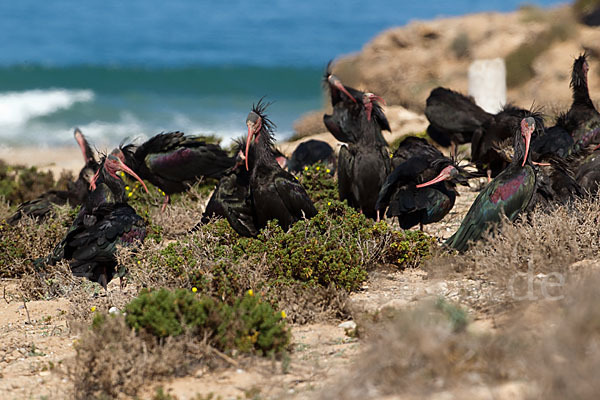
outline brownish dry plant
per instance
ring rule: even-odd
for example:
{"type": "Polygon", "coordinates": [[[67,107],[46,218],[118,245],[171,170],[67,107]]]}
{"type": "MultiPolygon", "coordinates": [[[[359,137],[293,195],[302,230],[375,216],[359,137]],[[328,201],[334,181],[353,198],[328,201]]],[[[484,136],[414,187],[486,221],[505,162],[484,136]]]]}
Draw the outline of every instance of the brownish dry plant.
{"type": "Polygon", "coordinates": [[[593,266],[577,272],[560,299],[555,301],[539,300],[515,311],[499,327],[483,329],[457,323],[456,309],[443,301],[423,303],[413,309],[401,311],[379,323],[366,328],[368,344],[349,374],[323,391],[319,398],[372,399],[401,395],[403,399],[419,399],[432,397],[484,399],[495,398],[528,399],[596,399],[600,388],[597,373],[600,363],[600,311],[597,305],[600,300],[600,263],[595,262],[593,266]]]}
{"type": "Polygon", "coordinates": [[[541,296],[544,289],[552,296],[560,295],[561,286],[568,277],[569,267],[576,262],[589,259],[598,259],[600,254],[600,199],[596,196],[548,211],[537,209],[516,223],[506,221],[463,254],[450,254],[445,250],[440,250],[438,255],[423,265],[430,277],[440,278],[463,277],[485,282],[489,289],[481,302],[473,306],[477,309],[493,312],[507,307],[516,302],[534,300],[541,296]]]}
{"type": "Polygon", "coordinates": [[[74,385],[73,393],[74,399],[95,399],[116,398],[124,395],[135,396],[139,389],[162,378],[186,374],[195,366],[201,363],[212,365],[218,363],[217,352],[201,341],[185,335],[174,338],[168,338],[160,342],[153,339],[147,340],[134,332],[125,322],[123,316],[107,317],[105,322],[83,332],[75,345],[76,355],[66,366],[67,374],[74,385]]]}

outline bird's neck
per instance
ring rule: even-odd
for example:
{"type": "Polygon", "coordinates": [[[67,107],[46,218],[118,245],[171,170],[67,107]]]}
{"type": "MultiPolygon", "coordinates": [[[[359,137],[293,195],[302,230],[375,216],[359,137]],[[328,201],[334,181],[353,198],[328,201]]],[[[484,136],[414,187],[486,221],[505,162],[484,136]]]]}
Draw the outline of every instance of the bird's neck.
{"type": "Polygon", "coordinates": [[[573,104],[577,104],[589,106],[594,107],[589,95],[589,91],[586,77],[577,81],[573,86],[573,104]]]}
{"type": "Polygon", "coordinates": [[[256,143],[254,145],[254,165],[259,166],[280,167],[273,153],[273,145],[271,141],[270,136],[268,132],[261,132],[256,143]]]}

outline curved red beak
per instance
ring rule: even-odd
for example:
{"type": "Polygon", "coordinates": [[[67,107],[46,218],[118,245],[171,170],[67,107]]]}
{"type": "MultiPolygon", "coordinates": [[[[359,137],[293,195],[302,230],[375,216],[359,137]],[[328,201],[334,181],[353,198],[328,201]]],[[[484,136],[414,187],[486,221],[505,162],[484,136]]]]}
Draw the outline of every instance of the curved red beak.
{"type": "Polygon", "coordinates": [[[435,184],[439,182],[441,182],[450,178],[452,170],[455,169],[454,166],[451,165],[444,168],[437,177],[427,182],[420,184],[416,185],[416,188],[421,188],[435,184]]]}
{"type": "Polygon", "coordinates": [[[147,193],[149,193],[149,192],[145,184],[141,178],[132,170],[125,164],[123,162],[120,158],[117,157],[119,168],[120,169],[136,179],[138,181],[139,181],[147,193]]]}
{"type": "Polygon", "coordinates": [[[357,101],[348,91],[338,78],[333,75],[330,75],[328,79],[330,83],[331,84],[348,96],[353,102],[357,103],[357,101]]]}
{"type": "Polygon", "coordinates": [[[599,149],[600,148],[600,144],[599,144],[591,151],[595,151],[599,149]]]}
{"type": "Polygon", "coordinates": [[[527,160],[531,139],[532,134],[535,128],[535,121],[530,117],[521,120],[521,129],[522,135],[525,140],[525,153],[522,165],[523,168],[527,160]]]}

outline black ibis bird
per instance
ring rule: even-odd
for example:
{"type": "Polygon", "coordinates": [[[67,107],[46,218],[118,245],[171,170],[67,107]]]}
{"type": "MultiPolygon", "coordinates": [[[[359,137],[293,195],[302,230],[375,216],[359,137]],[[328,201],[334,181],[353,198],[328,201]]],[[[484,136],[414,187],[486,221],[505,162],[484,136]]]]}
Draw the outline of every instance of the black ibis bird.
{"type": "Polygon", "coordinates": [[[438,144],[443,147],[451,147],[451,155],[456,158],[456,153],[457,145],[471,142],[473,134],[480,129],[492,119],[492,115],[480,108],[471,98],[446,88],[438,87],[432,90],[426,101],[425,115],[430,123],[427,129],[428,135],[438,144]]]}
{"type": "Polygon", "coordinates": [[[489,230],[492,225],[501,221],[501,216],[505,215],[510,221],[514,221],[529,205],[536,190],[536,172],[531,162],[529,151],[531,137],[535,129],[535,119],[530,116],[521,120],[521,129],[515,131],[513,144],[514,148],[514,156],[510,165],[479,193],[456,233],[446,241],[447,245],[461,252],[467,250],[470,243],[479,240],[485,232],[489,230]]]}
{"type": "Polygon", "coordinates": [[[120,150],[116,149],[103,160],[102,166],[91,182],[92,191],[65,237],[56,247],[46,261],[51,264],[64,260],[68,261],[72,272],[75,276],[84,277],[99,283],[106,289],[108,283],[116,273],[117,262],[115,254],[118,245],[130,246],[137,242],[143,241],[146,235],[146,226],[144,220],[137,214],[133,208],[126,204],[125,185],[117,175],[118,171],[126,172],[140,182],[147,191],[146,186],[140,178],[128,167],[122,161],[124,157],[120,150]]]}
{"type": "Polygon", "coordinates": [[[543,132],[544,129],[542,112],[536,111],[528,110],[508,104],[498,113],[494,115],[484,123],[482,127],[473,133],[471,144],[471,160],[480,171],[487,173],[488,179],[488,183],[494,177],[498,175],[507,165],[504,155],[498,152],[499,148],[499,144],[507,140],[512,142],[512,137],[514,132],[520,129],[520,124],[523,118],[530,116],[535,119],[536,125],[536,132],[543,132]]]}
{"type": "MultiPolygon", "coordinates": [[[[212,194],[206,206],[200,222],[191,231],[199,230],[200,226],[209,223],[213,218],[217,217],[226,218],[233,229],[241,236],[252,237],[258,235],[258,228],[256,230],[254,210],[252,205],[250,189],[250,171],[245,168],[245,161],[246,157],[244,153],[246,146],[246,139],[243,138],[236,143],[237,162],[220,180],[212,194]]],[[[254,146],[250,146],[248,153],[248,163],[250,170],[254,165],[254,146]]]]}
{"type": "Polygon", "coordinates": [[[50,190],[42,194],[35,199],[25,202],[20,205],[12,216],[8,218],[7,222],[12,225],[16,224],[24,215],[39,219],[43,219],[51,213],[54,205],[62,206],[68,204],[73,207],[80,205],[84,203],[89,193],[89,186],[92,178],[99,168],[99,164],[95,157],[95,154],[88,143],[85,137],[77,127],[74,132],[74,136],[81,150],[84,159],[85,165],[80,171],[77,180],[67,183],[67,190],[50,190]]]}
{"type": "Polygon", "coordinates": [[[305,166],[309,166],[319,162],[326,164],[331,166],[332,175],[335,169],[335,156],[333,148],[326,142],[319,140],[312,139],[307,141],[300,143],[294,151],[287,163],[288,171],[296,173],[301,171],[305,166]]]}
{"type": "Polygon", "coordinates": [[[330,89],[333,111],[333,115],[324,115],[324,123],[335,138],[348,144],[341,147],[338,157],[338,187],[340,199],[347,201],[350,206],[364,213],[367,217],[376,219],[378,215],[375,207],[379,191],[391,169],[391,164],[387,149],[387,143],[383,137],[382,130],[390,130],[388,122],[379,103],[384,101],[373,93],[365,93],[343,86],[337,77],[331,74],[328,69],[325,77],[330,89]]]}
{"type": "Polygon", "coordinates": [[[286,230],[294,223],[302,218],[311,218],[317,214],[316,208],[304,189],[294,176],[280,167],[273,154],[273,125],[265,113],[268,105],[260,101],[252,109],[246,120],[248,131],[245,153],[245,169],[250,172],[250,196],[257,230],[265,227],[268,221],[276,219],[281,227],[286,230]],[[250,154],[250,147],[253,147],[253,153],[252,160],[249,160],[250,154]]]}
{"type": "Polygon", "coordinates": [[[600,188],[600,144],[593,149],[593,151],[581,160],[577,168],[576,175],[576,180],[587,193],[592,194],[596,194],[600,188]]]}
{"type": "MultiPolygon", "coordinates": [[[[535,206],[539,205],[542,210],[550,210],[559,205],[567,205],[577,198],[581,198],[584,194],[584,190],[577,182],[571,168],[570,164],[579,158],[571,156],[565,158],[559,155],[566,149],[560,149],[560,146],[553,146],[547,143],[547,139],[546,132],[532,138],[530,148],[532,163],[535,167],[536,171],[536,190],[533,201],[530,204],[529,211],[535,206]],[[538,154],[533,152],[534,146],[539,150],[546,150],[538,154]],[[545,144],[542,146],[535,144],[542,140],[545,144]]],[[[504,141],[498,145],[497,154],[503,156],[507,164],[511,163],[514,156],[514,149],[504,141]]]]}
{"type": "Polygon", "coordinates": [[[122,147],[125,158],[125,163],[143,179],[147,180],[162,190],[166,195],[163,210],[169,200],[169,195],[186,191],[192,185],[203,177],[219,179],[235,164],[235,157],[231,157],[217,144],[208,143],[204,137],[198,136],[185,136],[183,132],[171,132],[158,134],[139,146],[129,145],[122,147]]]}
{"type": "Polygon", "coordinates": [[[590,143],[600,143],[600,115],[596,109],[589,95],[588,82],[588,76],[589,66],[586,53],[574,60],[570,85],[572,89],[572,105],[566,114],[561,117],[557,123],[569,132],[575,141],[575,152],[586,148],[590,143]]]}
{"type": "Polygon", "coordinates": [[[387,209],[386,217],[397,217],[400,225],[404,229],[408,229],[418,224],[423,231],[423,225],[440,221],[453,207],[458,194],[455,188],[456,184],[468,185],[468,180],[471,176],[457,165],[454,161],[446,157],[438,150],[423,139],[416,138],[410,139],[406,138],[399,147],[405,149],[411,147],[415,150],[413,156],[398,164],[393,171],[387,178],[379,193],[376,208],[382,214],[387,209]],[[412,147],[403,143],[413,143],[412,147]]]}
{"type": "Polygon", "coordinates": [[[331,73],[331,62],[327,67],[324,78],[324,84],[329,88],[333,110],[331,115],[325,114],[323,118],[324,123],[328,130],[338,141],[346,143],[357,143],[363,135],[364,115],[366,115],[366,121],[370,123],[372,119],[379,128],[375,133],[376,141],[381,145],[388,146],[381,132],[385,130],[392,132],[389,123],[379,103],[385,104],[382,98],[372,93],[366,93],[341,84],[341,80],[331,73]]]}

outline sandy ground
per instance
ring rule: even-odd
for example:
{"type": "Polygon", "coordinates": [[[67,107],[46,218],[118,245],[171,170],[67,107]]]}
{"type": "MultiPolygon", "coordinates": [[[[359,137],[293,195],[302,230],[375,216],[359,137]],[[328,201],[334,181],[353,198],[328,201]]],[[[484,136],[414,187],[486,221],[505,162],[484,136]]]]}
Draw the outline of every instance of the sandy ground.
{"type": "Polygon", "coordinates": [[[84,163],[79,147],[75,146],[69,147],[55,147],[51,148],[43,147],[9,147],[5,146],[0,148],[0,159],[10,164],[19,164],[29,166],[35,166],[43,170],[47,170],[51,171],[55,177],[59,177],[61,171],[66,170],[78,174],[84,163]]]}

